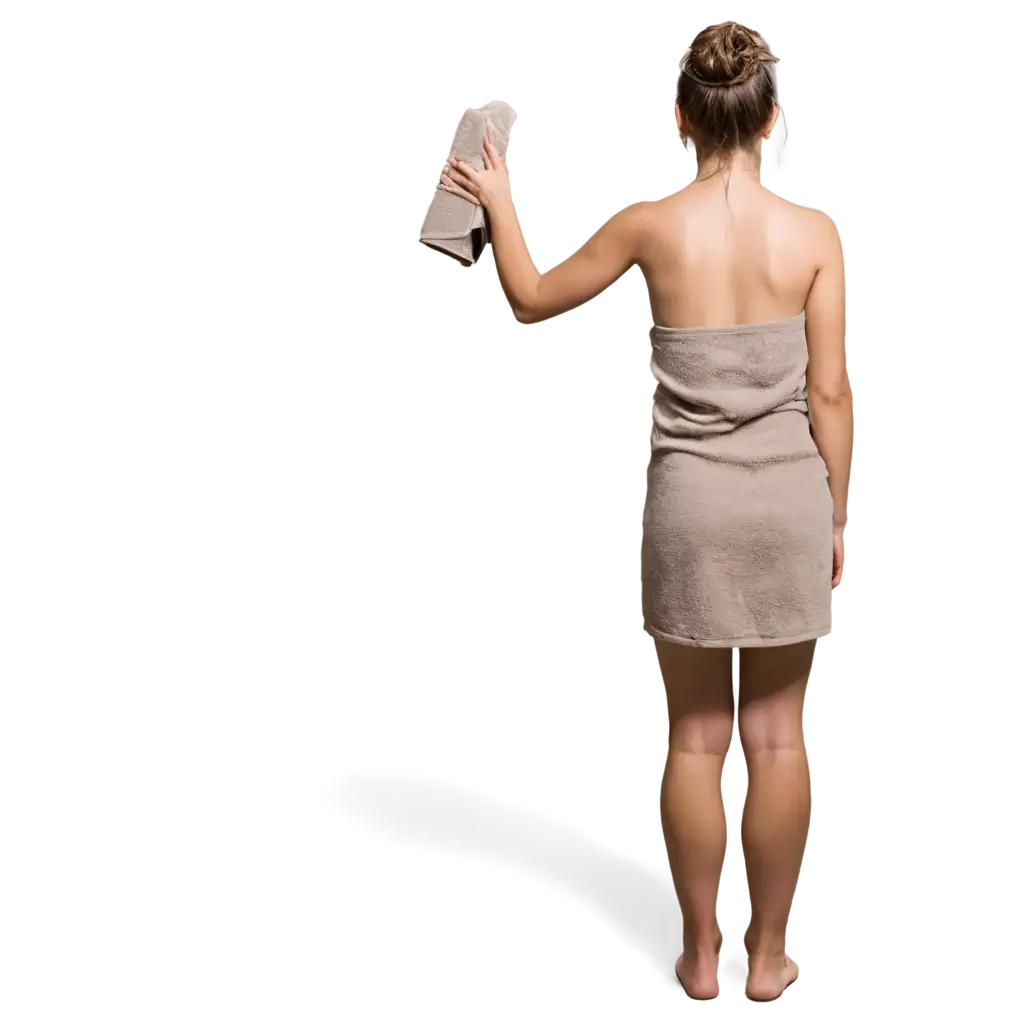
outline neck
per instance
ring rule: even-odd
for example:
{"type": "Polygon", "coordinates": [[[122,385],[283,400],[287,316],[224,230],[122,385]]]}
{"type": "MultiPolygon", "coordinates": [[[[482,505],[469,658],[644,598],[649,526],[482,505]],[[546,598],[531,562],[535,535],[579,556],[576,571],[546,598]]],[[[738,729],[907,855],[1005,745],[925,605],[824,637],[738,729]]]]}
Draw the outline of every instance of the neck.
{"type": "Polygon", "coordinates": [[[738,179],[760,185],[761,148],[759,144],[753,152],[737,148],[726,154],[710,152],[697,148],[697,170],[696,181],[705,180],[720,174],[734,181],[738,179]]]}

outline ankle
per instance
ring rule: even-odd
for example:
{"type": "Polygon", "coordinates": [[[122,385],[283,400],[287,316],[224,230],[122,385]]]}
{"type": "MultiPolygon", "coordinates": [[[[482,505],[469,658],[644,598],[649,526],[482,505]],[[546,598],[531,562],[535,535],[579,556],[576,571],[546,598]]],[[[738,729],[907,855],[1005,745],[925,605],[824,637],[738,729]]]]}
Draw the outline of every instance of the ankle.
{"type": "Polygon", "coordinates": [[[761,960],[785,956],[785,935],[759,934],[749,930],[744,936],[744,945],[751,960],[761,960]]]}
{"type": "Polygon", "coordinates": [[[683,936],[683,954],[688,958],[693,957],[697,959],[711,959],[718,955],[718,937],[714,935],[687,936],[683,936]]]}

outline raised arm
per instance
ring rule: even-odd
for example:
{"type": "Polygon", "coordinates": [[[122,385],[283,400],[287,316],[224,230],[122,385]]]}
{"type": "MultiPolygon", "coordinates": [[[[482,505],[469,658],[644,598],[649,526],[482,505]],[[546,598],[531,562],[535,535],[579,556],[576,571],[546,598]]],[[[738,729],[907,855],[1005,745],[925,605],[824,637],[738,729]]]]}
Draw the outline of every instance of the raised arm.
{"type": "Polygon", "coordinates": [[[637,262],[648,203],[636,203],[615,214],[573,255],[543,275],[538,272],[530,256],[511,196],[507,166],[488,139],[484,144],[485,169],[478,170],[455,158],[445,166],[442,178],[452,191],[486,208],[492,245],[500,283],[517,320],[522,323],[538,323],[582,305],[602,292],[637,262]]]}
{"type": "Polygon", "coordinates": [[[833,525],[834,543],[833,588],[840,582],[844,562],[843,533],[847,520],[847,498],[852,457],[853,433],[853,409],[852,392],[846,365],[845,340],[845,276],[842,246],[835,224],[825,214],[820,214],[820,264],[805,304],[808,353],[807,387],[813,437],[828,470],[828,481],[834,505],[833,525]]]}
{"type": "Polygon", "coordinates": [[[605,290],[620,277],[638,260],[641,221],[646,203],[637,203],[616,213],[574,254],[544,274],[538,273],[529,255],[513,204],[500,206],[489,213],[496,265],[503,289],[518,322],[530,324],[544,321],[584,304],[605,290]]]}

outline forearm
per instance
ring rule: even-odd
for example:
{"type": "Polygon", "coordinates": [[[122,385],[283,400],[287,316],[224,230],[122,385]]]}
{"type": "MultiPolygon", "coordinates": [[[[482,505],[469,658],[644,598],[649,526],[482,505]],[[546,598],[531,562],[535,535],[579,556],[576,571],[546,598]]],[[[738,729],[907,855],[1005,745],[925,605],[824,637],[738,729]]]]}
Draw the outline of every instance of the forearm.
{"type": "Polygon", "coordinates": [[[509,200],[488,207],[487,214],[491,242],[498,274],[503,291],[513,311],[518,318],[529,313],[541,277],[530,256],[513,203],[509,200]]]}
{"type": "Polygon", "coordinates": [[[811,392],[808,397],[811,415],[813,439],[828,469],[828,481],[834,505],[833,523],[837,526],[845,526],[847,519],[847,499],[851,467],[854,425],[852,393],[848,387],[842,395],[834,399],[825,399],[811,392]]]}

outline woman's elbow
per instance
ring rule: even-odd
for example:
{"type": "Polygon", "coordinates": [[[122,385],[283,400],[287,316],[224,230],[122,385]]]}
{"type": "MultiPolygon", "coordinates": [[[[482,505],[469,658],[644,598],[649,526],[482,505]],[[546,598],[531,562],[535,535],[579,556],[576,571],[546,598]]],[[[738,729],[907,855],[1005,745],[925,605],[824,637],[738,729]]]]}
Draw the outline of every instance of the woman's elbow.
{"type": "Polygon", "coordinates": [[[840,406],[852,400],[852,391],[849,379],[845,378],[845,380],[811,385],[808,390],[808,395],[811,402],[825,406],[840,406]]]}
{"type": "Polygon", "coordinates": [[[546,308],[539,302],[514,302],[512,308],[512,314],[517,324],[526,324],[548,314],[550,310],[546,308]]]}

